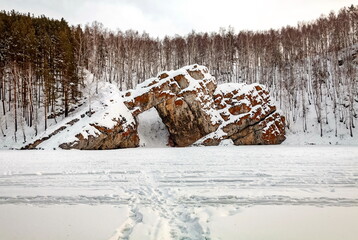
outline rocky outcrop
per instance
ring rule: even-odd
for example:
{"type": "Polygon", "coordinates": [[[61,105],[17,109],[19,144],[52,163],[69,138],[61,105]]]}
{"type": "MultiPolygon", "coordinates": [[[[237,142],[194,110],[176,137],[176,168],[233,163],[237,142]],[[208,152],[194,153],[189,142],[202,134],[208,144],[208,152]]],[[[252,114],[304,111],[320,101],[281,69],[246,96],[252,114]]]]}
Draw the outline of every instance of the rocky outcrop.
{"type": "Polygon", "coordinates": [[[113,149],[124,148],[131,148],[139,146],[139,139],[137,131],[137,125],[131,126],[126,127],[126,119],[121,118],[120,120],[115,120],[117,123],[111,128],[94,124],[90,125],[99,132],[96,134],[90,135],[86,137],[81,133],[76,135],[77,140],[67,143],[63,143],[59,145],[60,148],[65,149],[97,150],[113,149]]]}
{"type": "Polygon", "coordinates": [[[169,131],[168,145],[183,147],[193,145],[203,145],[210,146],[220,144],[222,140],[231,139],[235,145],[262,144],[278,144],[285,140],[285,118],[277,112],[275,107],[271,101],[269,93],[265,86],[258,84],[251,85],[235,83],[217,85],[215,78],[211,76],[207,68],[199,65],[191,65],[175,71],[161,72],[157,77],[149,79],[139,85],[134,89],[121,93],[114,85],[107,83],[100,83],[100,92],[93,101],[90,112],[83,110],[74,115],[64,123],[47,130],[43,136],[26,146],[27,149],[38,148],[48,148],[54,145],[63,149],[112,149],[134,147],[139,146],[139,139],[137,131],[138,123],[136,119],[139,114],[154,107],[169,131]]]}
{"type": "Polygon", "coordinates": [[[256,84],[250,84],[252,85],[233,83],[219,85],[214,94],[216,108],[223,119],[222,123],[216,131],[199,140],[196,144],[211,145],[218,145],[223,139],[232,139],[235,145],[268,144],[278,144],[285,140],[285,118],[276,112],[276,108],[271,102],[269,93],[264,85],[256,84]]]}
{"type": "Polygon", "coordinates": [[[166,125],[170,134],[170,142],[172,146],[179,146],[181,147],[188,146],[210,133],[215,131],[221,123],[221,117],[215,109],[213,94],[217,86],[215,79],[209,73],[207,68],[199,65],[193,65],[175,71],[163,72],[156,78],[151,79],[141,84],[136,89],[131,90],[124,94],[127,107],[132,110],[134,116],[150,108],[155,107],[164,124],[166,125]]]}
{"type": "Polygon", "coordinates": [[[216,81],[209,73],[207,68],[199,65],[193,65],[174,71],[160,73],[157,78],[152,78],[141,84],[136,89],[125,92],[125,105],[136,115],[150,108],[155,107],[167,128],[170,134],[170,141],[173,146],[206,145],[218,145],[223,139],[232,139],[235,145],[262,144],[278,144],[285,140],[285,119],[276,111],[276,107],[271,102],[269,93],[265,86],[258,84],[247,85],[234,83],[217,85],[216,81]]]}
{"type": "MultiPolygon", "coordinates": [[[[98,93],[93,98],[91,102],[83,107],[71,116],[56,125],[49,128],[30,144],[26,145],[23,149],[54,149],[58,148],[67,149],[95,150],[102,149],[111,149],[139,147],[139,139],[137,129],[137,124],[132,114],[124,104],[120,91],[112,84],[102,82],[98,84],[98,93]]],[[[91,92],[95,92],[93,88],[91,92]]]]}
{"type": "Polygon", "coordinates": [[[85,132],[81,131],[76,131],[80,133],[75,134],[75,139],[71,141],[71,140],[60,137],[68,132],[66,131],[73,132],[72,126],[81,120],[77,118],[62,126],[49,134],[23,147],[22,149],[52,149],[58,147],[64,149],[94,150],[116,149],[121,148],[131,148],[139,146],[139,139],[137,131],[137,124],[128,124],[127,120],[122,117],[119,119],[111,119],[117,123],[112,127],[101,126],[95,123],[89,123],[85,132]],[[46,147],[47,141],[56,138],[61,140],[60,141],[56,140],[56,146],[46,147]],[[93,133],[89,134],[91,127],[93,133]],[[59,134],[59,137],[55,136],[59,134]]]}

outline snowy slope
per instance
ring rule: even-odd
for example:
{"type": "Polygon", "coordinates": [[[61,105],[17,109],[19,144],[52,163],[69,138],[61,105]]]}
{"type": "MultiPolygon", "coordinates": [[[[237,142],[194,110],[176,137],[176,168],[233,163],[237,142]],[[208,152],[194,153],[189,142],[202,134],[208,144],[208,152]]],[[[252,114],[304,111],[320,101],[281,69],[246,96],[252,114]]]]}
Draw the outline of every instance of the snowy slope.
{"type": "MultiPolygon", "coordinates": [[[[327,98],[323,111],[322,122],[322,137],[321,134],[320,124],[317,119],[317,115],[313,104],[309,105],[308,102],[305,108],[306,114],[306,120],[302,117],[303,111],[302,106],[299,106],[295,113],[299,117],[294,118],[292,112],[286,112],[285,116],[288,116],[289,125],[287,126],[286,133],[286,140],[281,144],[292,145],[309,145],[313,144],[322,145],[358,145],[358,119],[353,117],[356,127],[352,129],[353,136],[350,135],[350,131],[346,123],[346,119],[341,122],[339,114],[333,112],[333,101],[327,98]]],[[[280,106],[277,102],[275,106],[280,106]]]]}
{"type": "Polygon", "coordinates": [[[281,144],[290,145],[358,145],[358,128],[353,129],[353,137],[350,136],[349,131],[345,126],[345,124],[339,123],[338,127],[338,131],[337,136],[335,132],[335,128],[332,123],[324,124],[323,127],[323,137],[320,136],[320,128],[315,116],[314,112],[309,112],[308,117],[311,119],[308,123],[307,131],[304,132],[302,129],[303,122],[300,120],[291,124],[290,129],[286,129],[286,140],[281,144]]]}
{"type": "MultiPolygon", "coordinates": [[[[287,102],[287,92],[282,93],[282,102],[275,103],[283,112],[286,117],[287,123],[287,138],[284,144],[321,144],[358,145],[358,87],[357,83],[358,63],[358,44],[339,50],[338,59],[333,55],[329,54],[327,58],[326,77],[317,90],[314,83],[315,79],[312,68],[302,76],[307,79],[305,84],[297,82],[294,87],[295,94],[294,107],[287,102]],[[352,69],[355,73],[355,76],[350,76],[346,69],[350,69],[347,65],[351,64],[352,69]],[[322,121],[317,121],[320,114],[322,121]],[[337,65],[337,61],[342,61],[341,63],[337,65]],[[317,92],[315,96],[311,93],[317,92]],[[351,124],[354,127],[350,128],[351,124]]],[[[295,78],[299,79],[303,71],[299,66],[294,66],[296,74],[295,78]]],[[[271,93],[279,99],[278,95],[279,91],[278,86],[274,86],[271,93]]],[[[308,67],[312,65],[312,62],[307,62],[308,67]]],[[[321,55],[315,58],[320,61],[321,55]]]]}
{"type": "Polygon", "coordinates": [[[45,149],[49,149],[58,148],[59,145],[63,143],[74,142],[78,140],[77,135],[81,134],[86,140],[90,135],[94,136],[102,134],[98,129],[93,126],[94,125],[105,127],[111,129],[117,124],[117,119],[125,119],[124,124],[125,129],[130,126],[134,126],[136,124],[132,115],[123,102],[120,91],[115,86],[105,82],[100,82],[98,88],[98,93],[92,101],[91,106],[85,106],[75,114],[70,117],[66,118],[60,123],[55,125],[38,137],[42,138],[60,127],[65,126],[66,128],[42,143],[38,145],[38,148],[45,149]],[[72,124],[66,124],[70,119],[70,122],[77,121],[72,124]]]}
{"type": "MultiPolygon", "coordinates": [[[[96,83],[91,81],[93,78],[91,74],[87,72],[87,77],[86,88],[83,89],[84,101],[78,108],[67,117],[56,121],[50,121],[50,126],[44,131],[35,136],[34,132],[30,129],[26,129],[26,141],[14,141],[14,137],[10,135],[4,138],[1,142],[0,148],[21,148],[37,141],[42,142],[34,147],[41,149],[57,149],[61,143],[73,142],[78,140],[77,135],[81,134],[84,138],[88,138],[89,135],[95,136],[100,134],[99,130],[93,126],[95,125],[109,128],[113,128],[117,124],[117,120],[122,119],[124,128],[125,129],[136,124],[135,120],[130,112],[124,104],[120,91],[116,86],[107,82],[100,82],[96,83]]],[[[9,132],[14,130],[8,128],[9,132]]]]}

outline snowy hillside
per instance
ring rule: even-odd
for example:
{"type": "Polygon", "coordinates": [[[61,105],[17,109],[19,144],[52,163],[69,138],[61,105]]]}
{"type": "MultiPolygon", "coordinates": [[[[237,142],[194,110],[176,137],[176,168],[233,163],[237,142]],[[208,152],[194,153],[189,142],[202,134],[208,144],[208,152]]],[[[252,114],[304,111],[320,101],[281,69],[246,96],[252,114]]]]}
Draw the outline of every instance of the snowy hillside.
{"type": "MultiPolygon", "coordinates": [[[[306,113],[307,115],[307,121],[300,117],[294,122],[291,120],[289,127],[286,131],[286,140],[281,144],[290,145],[310,145],[314,144],[321,145],[319,144],[330,145],[358,145],[358,127],[352,129],[353,136],[350,135],[350,131],[345,122],[337,120],[336,114],[334,114],[331,106],[332,102],[328,102],[326,110],[327,110],[327,114],[322,124],[322,137],[321,132],[320,124],[317,120],[317,116],[313,105],[307,107],[306,113]],[[306,130],[304,132],[304,126],[306,126],[306,130]]],[[[356,125],[358,122],[355,118],[356,125]]]]}
{"type": "Polygon", "coordinates": [[[276,105],[284,112],[287,120],[287,138],[284,144],[339,144],[358,145],[358,96],[357,92],[358,88],[357,82],[358,58],[358,43],[339,51],[337,57],[333,53],[329,53],[324,64],[320,55],[313,60],[305,59],[309,67],[307,69],[297,65],[295,66],[295,78],[307,78],[308,85],[296,83],[293,86],[297,92],[294,99],[290,99],[283,96],[280,102],[279,89],[273,86],[271,93],[274,94],[277,101],[276,105]],[[321,68],[318,73],[315,73],[315,66],[318,63],[324,65],[317,68],[321,68]]]}
{"type": "MultiPolygon", "coordinates": [[[[61,116],[56,119],[50,119],[48,123],[49,127],[45,130],[43,125],[37,125],[38,132],[37,135],[33,128],[24,127],[22,131],[23,139],[18,136],[16,140],[13,134],[14,130],[10,125],[6,130],[5,121],[2,122],[2,129],[4,133],[0,145],[0,149],[18,148],[26,147],[32,144],[31,148],[48,149],[57,149],[60,144],[77,141],[79,135],[84,138],[91,136],[95,136],[100,134],[100,130],[97,126],[110,129],[114,127],[119,119],[123,123],[124,128],[130,127],[134,125],[135,121],[132,115],[124,104],[119,89],[114,85],[107,82],[101,81],[97,83],[92,81],[94,77],[87,71],[86,86],[83,90],[83,102],[71,113],[69,117],[65,117],[61,116]]],[[[43,115],[43,112],[38,113],[43,115]]]]}

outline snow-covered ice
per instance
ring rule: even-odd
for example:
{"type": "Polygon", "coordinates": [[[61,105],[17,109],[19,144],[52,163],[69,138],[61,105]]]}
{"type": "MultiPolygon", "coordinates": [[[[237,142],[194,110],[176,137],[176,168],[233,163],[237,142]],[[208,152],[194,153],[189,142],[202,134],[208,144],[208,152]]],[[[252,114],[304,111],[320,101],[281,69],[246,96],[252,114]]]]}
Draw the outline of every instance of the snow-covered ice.
{"type": "MultiPolygon", "coordinates": [[[[27,208],[40,207],[48,210],[48,214],[54,214],[52,209],[69,206],[113,206],[123,214],[118,220],[116,227],[110,231],[107,239],[276,239],[278,235],[287,239],[337,239],[340,234],[346,240],[354,240],[358,233],[358,229],[352,223],[358,219],[358,146],[247,146],[229,147],[153,148],[126,149],[109,151],[0,151],[0,210],[14,205],[27,208]],[[305,238],[298,238],[302,230],[305,238]],[[262,225],[267,220],[267,229],[262,225]]],[[[0,233],[0,240],[9,229],[3,224],[4,218],[12,219],[14,215],[0,218],[0,233]]],[[[27,236],[34,236],[35,232],[27,232],[27,236]]],[[[97,231],[94,227],[86,231],[97,231]]],[[[98,217],[98,222],[102,221],[102,217],[98,217]]],[[[50,239],[61,239],[55,236],[50,239]]],[[[69,235],[77,234],[70,231],[69,235]]]]}
{"type": "Polygon", "coordinates": [[[117,207],[106,205],[53,205],[49,206],[23,205],[6,204],[0,206],[0,240],[15,240],[19,239],[34,240],[97,240],[110,238],[116,227],[126,221],[128,214],[128,207],[117,207]]]}

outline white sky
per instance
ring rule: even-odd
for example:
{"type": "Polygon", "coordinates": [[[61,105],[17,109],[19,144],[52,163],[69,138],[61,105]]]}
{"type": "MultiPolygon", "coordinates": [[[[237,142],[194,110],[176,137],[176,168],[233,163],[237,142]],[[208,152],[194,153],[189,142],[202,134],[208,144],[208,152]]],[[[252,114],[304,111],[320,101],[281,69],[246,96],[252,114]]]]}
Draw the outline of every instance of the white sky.
{"type": "Polygon", "coordinates": [[[218,31],[220,27],[233,26],[236,32],[243,30],[266,30],[272,28],[276,29],[283,26],[290,25],[294,26],[300,21],[310,21],[316,19],[322,14],[327,14],[332,10],[336,11],[345,6],[358,5],[358,0],[116,0],[0,0],[0,10],[9,10],[14,9],[21,12],[28,12],[38,15],[44,14],[49,17],[58,19],[63,17],[71,24],[82,24],[91,23],[96,20],[102,23],[106,27],[112,30],[122,29],[120,30],[134,29],[140,32],[145,31],[154,37],[168,35],[172,36],[176,34],[185,35],[193,30],[200,32],[206,32],[218,31]]]}

